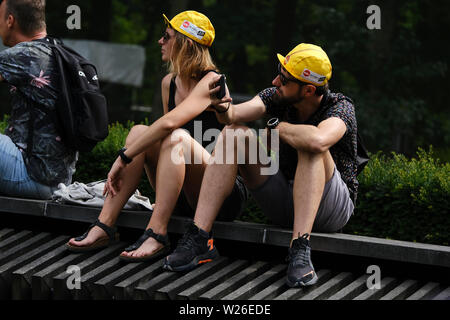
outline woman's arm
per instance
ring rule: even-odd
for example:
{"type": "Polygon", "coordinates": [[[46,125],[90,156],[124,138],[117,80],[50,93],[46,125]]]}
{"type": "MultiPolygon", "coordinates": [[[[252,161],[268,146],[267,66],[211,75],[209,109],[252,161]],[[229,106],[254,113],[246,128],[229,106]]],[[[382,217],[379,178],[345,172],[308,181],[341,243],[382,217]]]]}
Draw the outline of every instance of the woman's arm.
{"type": "Polygon", "coordinates": [[[180,128],[186,123],[193,119],[203,112],[210,104],[209,89],[209,83],[213,75],[210,73],[205,76],[194,88],[185,100],[175,108],[161,117],[151,125],[148,128],[144,134],[129,147],[125,153],[127,157],[132,158],[143,151],[151,145],[164,138],[176,129],[180,128]]]}
{"type": "MultiPolygon", "coordinates": [[[[209,83],[213,75],[209,73],[197,84],[185,100],[172,110],[166,113],[152,124],[146,130],[133,144],[128,146],[127,150],[123,153],[126,157],[131,159],[145,150],[150,146],[166,137],[176,129],[180,127],[203,112],[210,104],[209,89],[209,83]]],[[[104,193],[110,192],[114,196],[120,188],[121,180],[121,171],[126,165],[121,157],[117,157],[108,175],[104,193]]],[[[168,98],[167,81],[166,76],[163,80],[162,85],[162,90],[163,108],[167,111],[168,98]]]]}

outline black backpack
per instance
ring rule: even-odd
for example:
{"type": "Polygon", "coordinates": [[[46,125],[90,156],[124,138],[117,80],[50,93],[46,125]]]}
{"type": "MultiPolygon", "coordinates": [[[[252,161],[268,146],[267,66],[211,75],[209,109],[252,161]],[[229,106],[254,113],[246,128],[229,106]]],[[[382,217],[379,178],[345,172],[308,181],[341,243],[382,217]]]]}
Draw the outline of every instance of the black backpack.
{"type": "Polygon", "coordinates": [[[367,164],[369,160],[369,157],[368,152],[364,145],[363,141],[360,135],[358,129],[357,134],[357,175],[359,175],[367,164]]]}
{"type": "Polygon", "coordinates": [[[63,143],[71,149],[86,152],[91,151],[97,143],[103,141],[108,135],[108,121],[107,104],[106,99],[100,90],[96,67],[94,65],[72,49],[64,45],[61,40],[47,36],[46,38],[38,40],[47,44],[50,46],[55,57],[57,67],[60,74],[60,91],[58,99],[56,103],[56,114],[53,115],[58,131],[61,135],[63,143]]]}

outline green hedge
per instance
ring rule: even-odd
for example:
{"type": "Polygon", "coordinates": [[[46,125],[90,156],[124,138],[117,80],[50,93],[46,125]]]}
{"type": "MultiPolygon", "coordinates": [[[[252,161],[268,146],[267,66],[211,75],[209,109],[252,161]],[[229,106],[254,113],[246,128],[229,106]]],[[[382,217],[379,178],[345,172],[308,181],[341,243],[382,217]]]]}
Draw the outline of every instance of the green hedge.
{"type": "Polygon", "coordinates": [[[431,146],[428,152],[422,149],[417,150],[417,158],[408,159],[402,155],[392,153],[390,157],[379,153],[371,157],[371,161],[358,178],[360,185],[356,210],[353,217],[344,229],[344,232],[377,237],[446,245],[450,244],[450,163],[442,163],[433,157],[433,152],[431,146]]]}
{"type": "MultiPolygon", "coordinates": [[[[434,157],[432,147],[429,151],[419,150],[416,158],[408,159],[402,155],[395,154],[387,155],[380,153],[371,155],[371,160],[359,177],[360,186],[357,203],[354,215],[344,229],[345,233],[435,244],[450,245],[450,164],[441,162],[434,157]]],[[[110,133],[106,140],[98,144],[91,153],[80,153],[80,158],[77,165],[77,170],[73,181],[88,182],[105,179],[116,156],[116,151],[123,146],[129,130],[135,123],[130,122],[124,125],[117,123],[110,126],[110,133]]],[[[244,221],[264,223],[269,222],[258,208],[254,201],[250,199],[244,212],[240,219],[244,221]]],[[[138,187],[142,194],[148,196],[154,203],[154,193],[143,173],[142,183],[138,187]]],[[[2,133],[6,125],[6,118],[0,122],[0,129],[2,133]]]]}

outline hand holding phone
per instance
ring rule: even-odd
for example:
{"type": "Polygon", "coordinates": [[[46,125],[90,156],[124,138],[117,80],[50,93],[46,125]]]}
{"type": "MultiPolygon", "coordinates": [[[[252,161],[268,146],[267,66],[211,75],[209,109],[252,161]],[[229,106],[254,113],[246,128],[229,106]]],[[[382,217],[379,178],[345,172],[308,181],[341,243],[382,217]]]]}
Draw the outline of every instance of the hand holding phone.
{"type": "Polygon", "coordinates": [[[226,78],[224,74],[222,74],[220,78],[216,84],[215,87],[220,86],[220,90],[216,93],[216,97],[217,99],[221,99],[225,96],[226,92],[226,78]]]}

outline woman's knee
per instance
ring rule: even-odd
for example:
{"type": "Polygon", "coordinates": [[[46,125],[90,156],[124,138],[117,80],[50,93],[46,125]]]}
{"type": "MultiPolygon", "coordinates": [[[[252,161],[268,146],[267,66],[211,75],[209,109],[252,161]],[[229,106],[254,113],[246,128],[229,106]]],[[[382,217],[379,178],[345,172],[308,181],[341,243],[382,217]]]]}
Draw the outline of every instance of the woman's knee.
{"type": "Polygon", "coordinates": [[[136,125],[132,127],[126,139],[126,145],[128,146],[135,142],[138,138],[142,136],[148,128],[148,126],[142,125],[136,125]]]}

